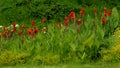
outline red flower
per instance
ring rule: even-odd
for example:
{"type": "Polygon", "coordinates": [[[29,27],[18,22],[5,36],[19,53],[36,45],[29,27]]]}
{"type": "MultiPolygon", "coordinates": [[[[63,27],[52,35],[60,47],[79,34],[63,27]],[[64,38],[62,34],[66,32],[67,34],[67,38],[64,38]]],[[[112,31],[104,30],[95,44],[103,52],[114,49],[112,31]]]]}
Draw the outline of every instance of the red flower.
{"type": "Polygon", "coordinates": [[[14,27],[13,32],[16,32],[16,28],[15,29],[14,27]]]}
{"type": "Polygon", "coordinates": [[[64,21],[64,26],[66,26],[66,28],[69,24],[69,20],[68,16],[65,16],[64,21]]]}
{"type": "Polygon", "coordinates": [[[2,33],[0,33],[0,39],[2,37],[2,33]]]}
{"type": "Polygon", "coordinates": [[[35,34],[38,33],[38,28],[34,28],[34,32],[35,34]]]}
{"type": "Polygon", "coordinates": [[[7,30],[7,34],[10,34],[11,30],[7,30]]]}
{"type": "Polygon", "coordinates": [[[85,12],[85,10],[83,6],[81,10],[81,11],[85,12]]]}
{"type": "Polygon", "coordinates": [[[61,29],[62,28],[62,24],[60,23],[58,23],[58,27],[61,29]]]}
{"type": "Polygon", "coordinates": [[[75,17],[75,12],[70,12],[69,16],[70,16],[71,19],[74,19],[75,17]]]}
{"type": "Polygon", "coordinates": [[[10,35],[11,30],[7,30],[7,32],[6,30],[2,36],[5,38],[8,37],[9,33],[10,35]]]}
{"type": "Polygon", "coordinates": [[[19,35],[20,36],[21,36],[23,32],[21,29],[18,33],[19,35]]]}
{"type": "Polygon", "coordinates": [[[107,16],[107,12],[104,12],[104,16],[107,16]]]}
{"type": "Polygon", "coordinates": [[[107,11],[107,9],[108,8],[104,7],[104,11],[107,11]]]}
{"type": "Polygon", "coordinates": [[[84,7],[83,6],[80,12],[80,16],[83,16],[85,11],[84,7]]]}
{"type": "Polygon", "coordinates": [[[10,34],[11,30],[8,30],[4,32],[3,36],[6,37],[10,34]]]}
{"type": "Polygon", "coordinates": [[[6,31],[6,26],[3,26],[3,30],[6,31]]]}
{"type": "Polygon", "coordinates": [[[45,23],[46,22],[46,18],[42,18],[42,23],[45,23]]]}
{"type": "Polygon", "coordinates": [[[13,25],[13,32],[17,31],[16,30],[16,22],[14,22],[13,25]]]}
{"type": "Polygon", "coordinates": [[[5,38],[8,36],[5,32],[3,35],[4,39],[5,38]]]}
{"type": "Polygon", "coordinates": [[[98,13],[97,12],[97,9],[95,7],[94,9],[94,14],[98,13]]]}
{"type": "Polygon", "coordinates": [[[67,27],[69,24],[69,20],[66,20],[64,23],[65,26],[67,27]]]}
{"type": "Polygon", "coordinates": [[[104,15],[107,16],[107,9],[108,8],[104,7],[104,15]]]}
{"type": "Polygon", "coordinates": [[[34,26],[35,23],[33,19],[31,22],[32,27],[33,26],[34,26]]]}
{"type": "Polygon", "coordinates": [[[83,16],[84,12],[82,11],[80,11],[80,16],[83,16]]]}
{"type": "Polygon", "coordinates": [[[112,11],[108,11],[107,16],[110,17],[112,13],[112,11]]]}
{"type": "Polygon", "coordinates": [[[65,21],[69,19],[68,16],[65,16],[64,19],[65,21]]]}
{"type": "Polygon", "coordinates": [[[102,25],[104,26],[107,20],[105,20],[107,19],[103,17],[102,20],[102,25]]]}
{"type": "Polygon", "coordinates": [[[3,37],[6,37],[4,38],[8,37],[8,36],[11,32],[11,30],[8,30],[4,32],[3,37]]]}
{"type": "Polygon", "coordinates": [[[16,22],[13,23],[13,28],[16,28],[16,22]]]}
{"type": "Polygon", "coordinates": [[[27,27],[23,24],[22,23],[22,28],[26,28],[27,27]]]}
{"type": "Polygon", "coordinates": [[[32,35],[33,34],[33,30],[30,28],[28,28],[28,35],[32,35]]]}
{"type": "Polygon", "coordinates": [[[78,20],[78,24],[79,26],[82,22],[82,19],[80,17],[78,20]]]}

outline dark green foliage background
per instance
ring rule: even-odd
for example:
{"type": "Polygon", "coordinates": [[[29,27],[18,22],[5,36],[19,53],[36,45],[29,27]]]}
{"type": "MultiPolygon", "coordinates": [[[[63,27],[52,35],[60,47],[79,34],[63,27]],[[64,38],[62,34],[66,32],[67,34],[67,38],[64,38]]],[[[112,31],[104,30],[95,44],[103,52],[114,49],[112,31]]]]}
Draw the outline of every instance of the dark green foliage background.
{"type": "Polygon", "coordinates": [[[38,20],[42,18],[42,17],[46,17],[48,20],[53,19],[57,20],[58,21],[62,20],[64,16],[68,14],[71,11],[79,12],[79,10],[80,10],[82,6],[88,7],[93,6],[91,7],[95,6],[99,8],[103,7],[104,6],[108,6],[106,7],[113,8],[111,7],[115,6],[119,9],[120,9],[120,5],[119,0],[1,0],[0,3],[0,24],[7,24],[5,23],[9,24],[15,21],[21,22],[25,22],[30,20],[33,19],[38,19],[38,20]]]}

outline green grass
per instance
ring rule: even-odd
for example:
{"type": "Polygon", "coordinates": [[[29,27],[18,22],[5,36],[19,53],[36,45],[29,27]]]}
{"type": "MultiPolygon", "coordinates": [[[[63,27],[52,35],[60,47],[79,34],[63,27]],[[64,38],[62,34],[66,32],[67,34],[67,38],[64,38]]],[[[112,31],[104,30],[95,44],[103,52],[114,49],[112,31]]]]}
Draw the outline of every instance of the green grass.
{"type": "Polygon", "coordinates": [[[5,66],[1,68],[119,68],[120,67],[120,63],[103,63],[105,64],[101,63],[96,63],[98,64],[94,63],[96,64],[65,64],[61,65],[63,64],[57,65],[23,65],[9,66],[5,66]]]}

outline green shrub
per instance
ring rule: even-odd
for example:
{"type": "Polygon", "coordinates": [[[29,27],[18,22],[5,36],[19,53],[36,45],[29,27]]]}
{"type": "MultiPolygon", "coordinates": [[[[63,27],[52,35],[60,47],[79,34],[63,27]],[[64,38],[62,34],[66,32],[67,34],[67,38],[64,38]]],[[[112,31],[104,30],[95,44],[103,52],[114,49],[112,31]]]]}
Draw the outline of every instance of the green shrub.
{"type": "MultiPolygon", "coordinates": [[[[96,0],[86,0],[88,1],[84,0],[59,0],[61,1],[57,0],[15,0],[17,1],[13,0],[7,1],[9,0],[5,1],[2,1],[0,4],[0,17],[1,21],[0,19],[1,24],[7,23],[8,24],[9,24],[15,21],[23,22],[23,21],[27,22],[32,19],[38,19],[38,20],[44,17],[45,17],[49,20],[50,19],[57,19],[55,20],[59,21],[66,15],[71,11],[73,11],[78,12],[81,8],[81,6],[85,6],[87,7],[92,6],[96,7],[95,6],[98,8],[104,7],[105,5],[110,8],[114,7],[115,5],[119,10],[120,5],[119,7],[119,0],[112,1],[110,0],[109,1],[101,0],[103,1],[99,0],[100,1],[96,0]]],[[[86,10],[87,12],[91,12],[87,9],[86,10]]],[[[101,10],[100,8],[99,10],[101,10]]]]}
{"type": "Polygon", "coordinates": [[[26,53],[16,54],[10,51],[7,51],[7,50],[3,52],[0,56],[0,65],[3,66],[14,65],[19,64],[23,64],[28,62],[28,59],[30,55],[26,53]]]}
{"type": "Polygon", "coordinates": [[[59,55],[55,55],[47,54],[49,55],[41,56],[37,56],[33,57],[33,62],[40,64],[56,64],[60,63],[60,56],[59,55]]]}

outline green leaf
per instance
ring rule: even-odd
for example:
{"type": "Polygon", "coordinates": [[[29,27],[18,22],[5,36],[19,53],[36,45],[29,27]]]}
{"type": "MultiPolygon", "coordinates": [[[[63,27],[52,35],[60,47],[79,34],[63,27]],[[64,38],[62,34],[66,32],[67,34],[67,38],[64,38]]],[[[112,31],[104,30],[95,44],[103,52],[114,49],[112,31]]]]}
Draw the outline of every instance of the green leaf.
{"type": "Polygon", "coordinates": [[[76,44],[75,46],[72,42],[70,45],[70,46],[72,50],[72,51],[76,51],[76,44]]]}
{"type": "Polygon", "coordinates": [[[86,55],[86,53],[84,52],[81,58],[83,61],[86,55]]]}
{"type": "Polygon", "coordinates": [[[119,15],[116,7],[115,6],[112,10],[112,17],[117,21],[119,21],[119,15]]]}
{"type": "Polygon", "coordinates": [[[97,26],[97,31],[96,29],[98,37],[101,39],[103,39],[105,34],[103,29],[101,28],[99,27],[101,26],[97,26]]]}
{"type": "Polygon", "coordinates": [[[92,44],[93,46],[94,40],[94,34],[93,34],[83,42],[83,44],[90,47],[91,49],[92,44]]]}
{"type": "Polygon", "coordinates": [[[100,41],[96,40],[95,39],[94,45],[95,44],[97,50],[100,46],[100,41]]]}
{"type": "Polygon", "coordinates": [[[91,29],[93,26],[91,25],[93,25],[91,16],[89,14],[87,17],[87,22],[86,20],[85,25],[87,29],[91,29]]]}

